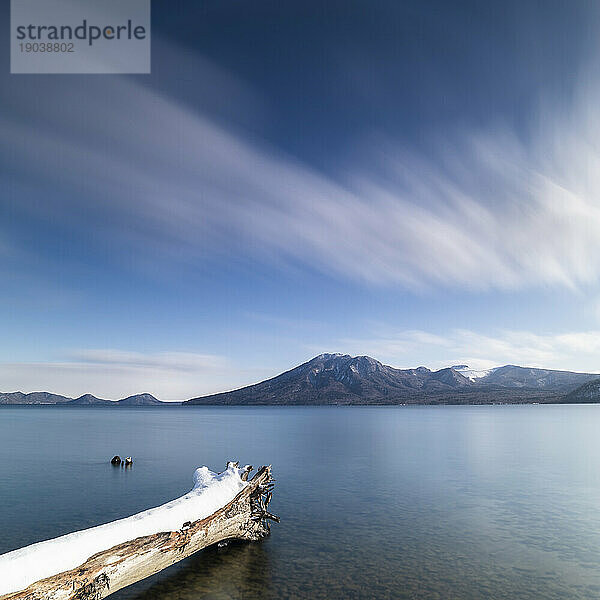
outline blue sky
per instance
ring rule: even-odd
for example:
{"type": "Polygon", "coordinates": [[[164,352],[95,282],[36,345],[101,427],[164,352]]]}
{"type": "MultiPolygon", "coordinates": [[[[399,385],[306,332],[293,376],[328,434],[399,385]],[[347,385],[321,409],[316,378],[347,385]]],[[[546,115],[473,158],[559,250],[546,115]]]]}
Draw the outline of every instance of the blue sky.
{"type": "Polygon", "coordinates": [[[228,389],[269,377],[324,351],[366,354],[398,367],[466,363],[477,368],[509,363],[600,372],[600,63],[597,8],[589,2],[251,2],[153,2],[152,76],[10,76],[6,39],[0,93],[0,329],[0,390],[47,390],[72,395],[88,392],[111,399],[146,390],[167,401],[228,389]]]}

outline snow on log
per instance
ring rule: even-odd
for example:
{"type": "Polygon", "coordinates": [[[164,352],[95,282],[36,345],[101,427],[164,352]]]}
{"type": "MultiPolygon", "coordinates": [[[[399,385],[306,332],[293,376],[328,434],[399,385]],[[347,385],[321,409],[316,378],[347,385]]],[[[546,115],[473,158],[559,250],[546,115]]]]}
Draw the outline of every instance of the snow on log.
{"type": "Polygon", "coordinates": [[[194,487],[189,493],[175,500],[127,518],[31,545],[0,556],[0,600],[99,600],[120,589],[150,576],[208,546],[227,539],[259,540],[269,534],[269,520],[280,521],[267,510],[274,485],[270,466],[262,466],[251,480],[247,480],[252,466],[239,469],[239,463],[230,462],[222,473],[217,474],[204,467],[197,469],[194,475],[194,487]]]}

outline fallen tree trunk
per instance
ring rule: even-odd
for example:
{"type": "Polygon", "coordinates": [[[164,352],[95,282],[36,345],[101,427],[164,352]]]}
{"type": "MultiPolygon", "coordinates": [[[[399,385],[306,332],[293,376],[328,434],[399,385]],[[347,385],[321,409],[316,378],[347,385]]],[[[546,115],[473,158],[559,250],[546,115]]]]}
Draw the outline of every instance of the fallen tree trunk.
{"type": "MultiPolygon", "coordinates": [[[[258,540],[268,535],[270,530],[269,520],[280,521],[277,517],[267,511],[274,485],[270,466],[262,466],[250,481],[247,476],[252,468],[248,466],[241,473],[241,480],[245,483],[243,488],[233,499],[209,516],[193,521],[186,521],[177,531],[166,531],[136,538],[94,554],[77,567],[48,577],[32,583],[23,589],[0,596],[0,600],[99,600],[121,589],[156,573],[208,546],[227,539],[258,540]]],[[[238,463],[228,463],[228,469],[237,468],[238,463]]],[[[31,560],[35,561],[35,552],[31,552],[31,560]]]]}

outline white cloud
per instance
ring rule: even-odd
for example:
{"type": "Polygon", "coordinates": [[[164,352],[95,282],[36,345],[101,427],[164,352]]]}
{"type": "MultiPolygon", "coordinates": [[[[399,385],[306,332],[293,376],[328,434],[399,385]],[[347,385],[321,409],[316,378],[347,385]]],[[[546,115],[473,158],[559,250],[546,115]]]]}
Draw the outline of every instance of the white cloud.
{"type": "MultiPolygon", "coordinates": [[[[3,91],[4,111],[0,149],[10,168],[47,183],[37,194],[24,194],[20,207],[76,227],[94,227],[92,243],[133,250],[132,256],[145,268],[157,269],[157,260],[198,262],[215,255],[304,266],[371,284],[398,285],[416,289],[430,286],[510,289],[546,285],[574,288],[596,283],[600,277],[600,97],[598,87],[581,87],[569,112],[548,109],[539,122],[543,123],[525,142],[506,126],[437,137],[437,154],[425,157],[403,149],[395,141],[379,140],[357,149],[354,160],[330,178],[271,148],[238,127],[225,128],[218,120],[123,78],[88,82],[83,89],[75,80],[47,80],[44,89],[44,103],[31,103],[33,82],[18,83],[3,91]]],[[[199,76],[206,74],[208,87],[216,78],[229,94],[236,85],[207,64],[200,64],[199,76]]]]}
{"type": "MultiPolygon", "coordinates": [[[[177,352],[146,353],[109,349],[85,349],[72,354],[67,361],[20,363],[0,363],[1,391],[48,391],[74,397],[88,392],[102,398],[117,399],[136,393],[149,392],[164,401],[181,401],[195,396],[225,391],[260,381],[297,365],[284,363],[278,368],[238,368],[222,356],[177,352]]],[[[387,364],[401,368],[409,368],[423,365],[435,369],[458,364],[466,364],[473,368],[480,369],[507,364],[600,373],[600,331],[570,332],[558,334],[541,335],[525,331],[499,331],[492,335],[464,329],[454,329],[443,336],[421,330],[406,330],[381,334],[381,329],[370,338],[340,340],[327,349],[357,355],[370,355],[387,364]]],[[[315,354],[322,352],[323,348],[309,348],[315,354]]]]}
{"type": "Polygon", "coordinates": [[[261,369],[236,368],[226,359],[219,356],[179,352],[145,353],[108,349],[97,350],[91,349],[74,353],[71,360],[58,362],[0,363],[0,379],[3,391],[48,391],[72,397],[76,397],[84,393],[91,393],[99,397],[114,400],[137,393],[148,392],[165,401],[181,401],[192,397],[226,390],[256,382],[268,374],[261,369]]]}
{"type": "Polygon", "coordinates": [[[339,341],[339,347],[351,354],[368,354],[388,364],[404,368],[424,365],[434,369],[460,364],[467,364],[473,368],[480,369],[507,364],[600,373],[600,331],[589,331],[542,335],[524,331],[500,331],[493,334],[484,334],[465,329],[454,329],[444,336],[434,335],[419,331],[402,331],[375,336],[367,339],[347,339],[339,341]]]}
{"type": "Polygon", "coordinates": [[[90,349],[80,351],[72,356],[74,360],[81,360],[88,364],[107,365],[116,365],[146,368],[172,369],[181,371],[226,370],[232,367],[224,357],[212,355],[181,352],[164,352],[151,354],[110,349],[90,349]]]}

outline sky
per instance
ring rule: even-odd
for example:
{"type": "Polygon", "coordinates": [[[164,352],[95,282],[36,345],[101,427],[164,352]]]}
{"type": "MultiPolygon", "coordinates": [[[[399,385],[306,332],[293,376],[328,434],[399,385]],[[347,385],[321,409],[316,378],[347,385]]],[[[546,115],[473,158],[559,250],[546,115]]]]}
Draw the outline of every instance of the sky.
{"type": "MultiPolygon", "coordinates": [[[[600,17],[597,2],[514,1],[486,2],[336,0],[292,2],[224,0],[152,2],[152,75],[9,75],[8,31],[2,31],[0,88],[0,391],[45,390],[72,396],[88,393],[111,399],[146,391],[168,402],[230,389],[271,377],[325,351],[371,356],[393,366],[439,368],[460,363],[476,368],[513,364],[600,373],[600,17]]],[[[8,22],[8,2],[1,4],[0,20],[8,22]]]]}

